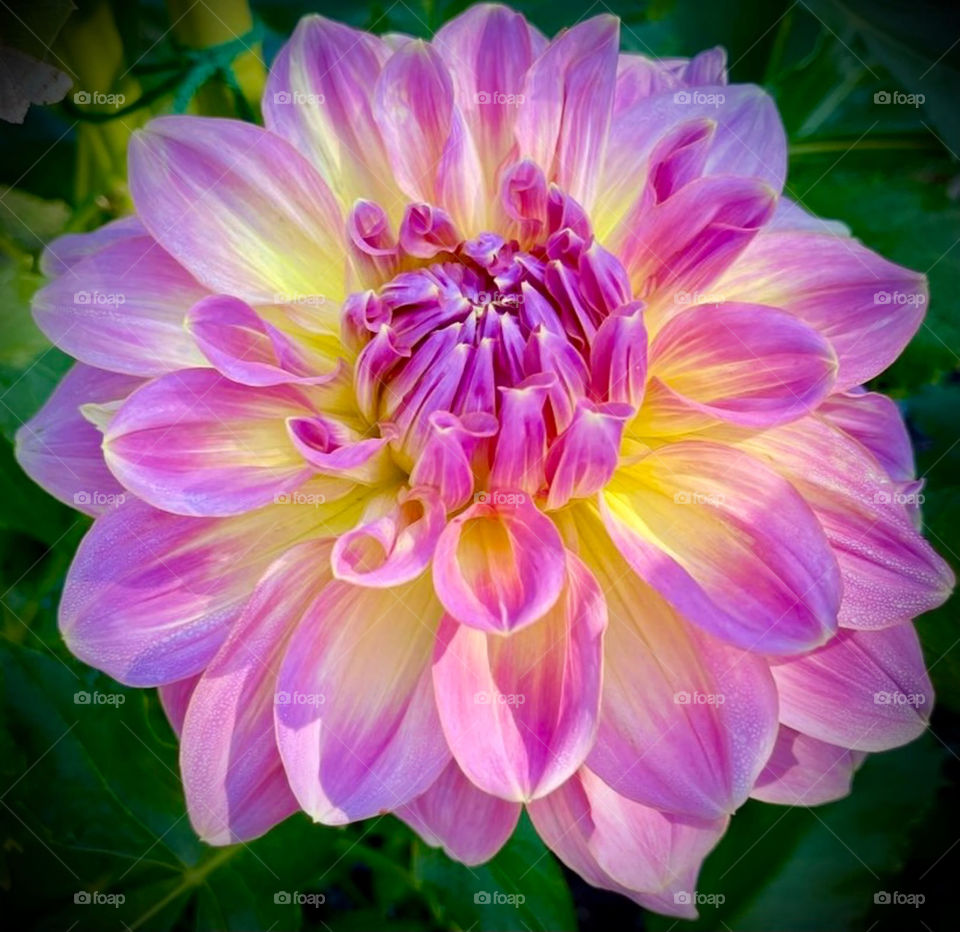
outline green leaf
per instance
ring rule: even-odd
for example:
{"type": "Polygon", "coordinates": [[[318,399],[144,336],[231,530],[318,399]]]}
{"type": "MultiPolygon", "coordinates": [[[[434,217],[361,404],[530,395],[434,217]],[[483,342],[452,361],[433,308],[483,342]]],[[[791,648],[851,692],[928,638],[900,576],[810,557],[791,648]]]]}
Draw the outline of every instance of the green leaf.
{"type": "Polygon", "coordinates": [[[558,864],[539,838],[525,814],[511,839],[496,857],[486,864],[471,868],[452,861],[439,850],[418,845],[414,863],[414,874],[440,905],[448,921],[463,929],[480,930],[528,929],[569,932],[577,927],[570,894],[558,864]]]}

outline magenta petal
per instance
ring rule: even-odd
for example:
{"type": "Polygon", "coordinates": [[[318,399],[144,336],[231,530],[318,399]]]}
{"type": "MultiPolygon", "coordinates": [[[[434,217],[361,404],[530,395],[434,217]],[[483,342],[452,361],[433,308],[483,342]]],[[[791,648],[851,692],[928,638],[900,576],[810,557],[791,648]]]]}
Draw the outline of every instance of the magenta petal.
{"type": "Polygon", "coordinates": [[[586,498],[601,490],[616,470],[623,431],[634,410],[629,404],[612,402],[597,404],[581,398],[571,424],[555,441],[546,460],[546,475],[550,487],[546,505],[550,509],[561,508],[573,498],[586,498]]]}
{"type": "Polygon", "coordinates": [[[175,734],[179,737],[182,732],[183,726],[190,700],[200,678],[201,674],[197,674],[181,680],[166,684],[161,684],[158,688],[158,695],[165,714],[175,734]]]}
{"type": "Polygon", "coordinates": [[[896,403],[885,395],[873,392],[852,391],[830,395],[818,409],[818,414],[865,446],[878,460],[893,480],[900,481],[911,480],[915,475],[913,450],[907,429],[896,403]]]}
{"type": "Polygon", "coordinates": [[[59,612],[60,631],[72,653],[128,685],[153,686],[182,680],[202,670],[218,649],[229,627],[264,570],[291,542],[311,531],[318,524],[314,507],[280,506],[232,519],[188,518],[157,511],[133,499],[99,518],[81,543],[66,579],[59,612]]]}
{"type": "Polygon", "coordinates": [[[426,576],[414,582],[389,590],[363,588],[336,581],[328,585],[293,633],[279,676],[278,689],[291,700],[275,707],[276,732],[288,779],[300,805],[316,820],[333,825],[370,817],[398,808],[426,791],[440,775],[451,758],[438,719],[430,673],[430,659],[440,610],[426,576]]]}
{"type": "Polygon", "coordinates": [[[798,653],[823,643],[835,630],[840,598],[840,573],[828,542],[811,509],[790,484],[754,458],[727,447],[698,441],[684,441],[661,447],[633,465],[618,472],[600,498],[604,524],[619,550],[637,573],[664,596],[682,615],[712,634],[748,650],[777,654],[798,653]]]}
{"type": "Polygon", "coordinates": [[[339,536],[332,552],[332,564],[335,577],[356,585],[380,588],[389,588],[411,581],[421,574],[429,565],[437,541],[445,525],[446,509],[436,492],[426,488],[416,488],[400,495],[398,504],[390,513],[339,536]]]}
{"type": "Polygon", "coordinates": [[[283,420],[294,414],[312,412],[308,396],[294,386],[250,387],[233,383],[209,368],[172,373],[145,385],[130,396],[111,421],[104,441],[107,464],[124,486],[156,507],[186,515],[235,515],[269,503],[301,485],[314,472],[287,437],[283,420]]]}
{"type": "Polygon", "coordinates": [[[114,507],[124,500],[123,489],[104,463],[101,432],[81,414],[80,407],[85,404],[106,404],[123,399],[142,383],[141,378],[95,369],[78,362],[63,379],[37,414],[17,431],[15,452],[17,460],[26,473],[53,496],[83,512],[96,516],[114,507]]]}
{"type": "MultiPolygon", "coordinates": [[[[836,373],[836,357],[828,341],[812,328],[788,314],[771,307],[746,304],[722,303],[697,305],[672,317],[657,334],[650,348],[650,373],[673,393],[704,414],[752,427],[766,427],[798,418],[815,408],[830,393],[836,373]]],[[[670,429],[669,412],[663,428],[670,429]]]]}
{"type": "Polygon", "coordinates": [[[451,761],[435,782],[422,794],[399,808],[396,814],[415,830],[430,846],[442,846],[447,855],[469,866],[482,863],[493,857],[508,840],[517,823],[521,808],[518,803],[506,801],[482,791],[467,779],[455,761],[451,761]]]}
{"type": "Polygon", "coordinates": [[[807,322],[831,341],[839,360],[837,391],[858,385],[882,372],[899,356],[922,322],[929,296],[925,276],[891,263],[849,237],[801,232],[766,232],[757,238],[714,287],[727,301],[744,301],[775,305],[807,322]]]}
{"type": "Polygon", "coordinates": [[[577,558],[568,553],[567,585],[553,609],[533,624],[506,637],[462,625],[448,615],[441,622],[434,661],[434,684],[443,727],[453,754],[471,781],[487,792],[509,800],[524,801],[544,795],[563,783],[583,762],[593,741],[600,696],[601,640],[606,623],[606,611],[601,592],[591,574],[577,558]]]}
{"type": "Polygon", "coordinates": [[[246,303],[226,295],[212,295],[197,303],[187,314],[185,325],[206,358],[222,374],[233,381],[248,385],[267,386],[291,382],[321,382],[331,377],[331,366],[268,322],[246,303]]]}
{"type": "Polygon", "coordinates": [[[587,768],[583,770],[552,794],[529,805],[530,816],[540,835],[561,860],[594,885],[630,896],[642,905],[685,918],[696,918],[696,909],[690,905],[701,863],[720,838],[727,825],[727,818],[707,821],[665,814],[620,796],[587,768]]]}
{"type": "Polygon", "coordinates": [[[545,484],[546,426],[543,412],[545,403],[557,380],[552,374],[537,374],[526,379],[518,386],[501,388],[500,419],[504,426],[497,440],[494,462],[490,477],[491,488],[520,490],[530,495],[536,495],[545,484]]]}
{"type": "Polygon", "coordinates": [[[881,630],[843,630],[831,641],[811,654],[773,665],[772,671],[780,696],[780,720],[784,724],[822,741],[862,751],[882,751],[907,743],[923,732],[932,709],[933,693],[914,626],[906,623],[881,630]]]}
{"type": "Polygon", "coordinates": [[[591,348],[591,385],[597,396],[604,400],[626,403],[636,408],[641,405],[647,378],[647,335],[643,320],[642,304],[632,302],[607,317],[599,327],[591,348]]]}
{"type": "Polygon", "coordinates": [[[433,580],[437,595],[444,607],[457,621],[485,632],[514,632],[543,616],[559,598],[566,574],[566,564],[562,540],[552,521],[537,508],[524,492],[496,492],[487,494],[449,522],[437,545],[433,565],[433,580]]]}
{"type": "Polygon", "coordinates": [[[288,142],[260,127],[240,121],[189,116],[163,116],[155,119],[132,137],[129,149],[129,176],[132,195],[142,221],[157,241],[208,288],[256,303],[283,303],[311,296],[342,299],[345,259],[343,224],[338,205],[319,175],[288,142]]]}
{"type": "Polygon", "coordinates": [[[56,346],[91,366],[141,376],[152,376],[180,368],[204,365],[206,361],[182,325],[188,309],[208,292],[153,239],[144,235],[122,239],[76,261],[64,273],[36,293],[32,308],[38,325],[56,346]]]}
{"type": "Polygon", "coordinates": [[[209,844],[229,844],[256,838],[298,808],[286,778],[273,729],[274,705],[290,698],[277,690],[277,677],[287,642],[298,621],[329,579],[330,542],[317,540],[294,546],[268,569],[251,596],[225,642],[202,675],[191,700],[181,739],[180,762],[189,814],[195,831],[209,844]]]}
{"type": "Polygon", "coordinates": [[[272,63],[263,99],[265,127],[294,144],[301,154],[312,162],[346,208],[360,196],[388,205],[396,202],[398,193],[391,178],[384,146],[373,116],[372,91],[383,64],[392,52],[383,39],[321,16],[309,15],[301,19],[289,41],[281,49],[272,63]]]}
{"type": "Polygon", "coordinates": [[[751,793],[752,797],[767,802],[793,806],[814,806],[837,800],[849,794],[853,774],[863,757],[861,753],[817,740],[782,725],[773,752],[751,793]]]}
{"type": "Polygon", "coordinates": [[[611,545],[597,519],[577,518],[582,553],[606,597],[610,622],[604,644],[604,679],[599,731],[587,765],[620,794],[659,810],[710,819],[732,813],[745,801],[771,751],[777,731],[777,693],[764,658],[726,645],[685,622],[660,596],[634,574],[611,545]]]}
{"type": "Polygon", "coordinates": [[[568,195],[588,207],[592,204],[597,181],[597,166],[603,163],[614,100],[619,40],[619,19],[602,14],[580,23],[558,35],[530,67],[523,90],[524,102],[516,118],[516,135],[521,157],[531,159],[543,168],[549,180],[555,180],[568,195]]]}

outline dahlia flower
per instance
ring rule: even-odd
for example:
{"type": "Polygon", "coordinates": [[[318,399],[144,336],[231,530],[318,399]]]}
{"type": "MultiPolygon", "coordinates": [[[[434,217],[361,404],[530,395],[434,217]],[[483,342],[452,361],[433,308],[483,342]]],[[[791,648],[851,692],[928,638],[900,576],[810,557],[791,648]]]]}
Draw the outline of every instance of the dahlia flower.
{"type": "Polygon", "coordinates": [[[904,744],[924,730],[933,698],[912,618],[944,602],[954,578],[918,531],[918,491],[908,434],[893,402],[862,386],[896,359],[923,319],[925,277],[890,263],[783,195],[787,145],[774,103],[759,87],[727,84],[723,50],[661,61],[619,52],[618,19],[600,15],[548,39],[507,7],[482,4],[446,24],[430,41],[367,34],[314,15],[303,20],[274,63],[263,102],[264,126],[188,115],[157,118],[131,140],[128,177],[137,215],[52,243],[42,261],[50,280],[34,300],[38,326],[78,362],[19,438],[19,462],[44,488],[96,517],[65,580],[59,626],[72,653],[127,685],[157,688],[180,739],[185,798],[197,833],[217,846],[254,838],[297,810],[333,825],[392,812],[467,865],[488,860],[511,834],[523,805],[548,846],[585,880],[668,914],[694,916],[697,869],[746,798],[809,806],[844,796],[863,754],[904,744]]]}

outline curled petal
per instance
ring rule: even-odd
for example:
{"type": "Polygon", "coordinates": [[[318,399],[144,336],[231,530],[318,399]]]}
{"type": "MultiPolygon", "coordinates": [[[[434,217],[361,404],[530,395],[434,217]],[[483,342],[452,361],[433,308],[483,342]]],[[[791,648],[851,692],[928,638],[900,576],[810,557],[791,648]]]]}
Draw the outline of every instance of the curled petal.
{"type": "Polygon", "coordinates": [[[470,780],[485,791],[508,800],[526,801],[549,793],[572,775],[586,757],[593,740],[600,697],[601,641],[606,622],[606,609],[602,595],[592,575],[576,557],[569,553],[566,586],[553,608],[535,623],[506,637],[462,625],[448,615],[441,623],[434,660],[434,682],[442,725],[453,754],[470,780]]]}
{"type": "Polygon", "coordinates": [[[400,246],[407,254],[418,258],[429,259],[444,251],[452,251],[462,239],[449,215],[444,211],[426,204],[408,204],[400,228],[400,246]]]}
{"type": "Polygon", "coordinates": [[[379,588],[388,588],[411,581],[421,574],[428,566],[438,539],[445,525],[445,509],[437,493],[430,489],[416,488],[401,495],[398,505],[389,514],[354,529],[339,537],[333,549],[332,562],[335,578],[358,585],[379,588]]]}
{"type": "Polygon", "coordinates": [[[490,483],[492,488],[521,490],[535,496],[545,484],[546,430],[543,414],[544,404],[556,381],[552,375],[538,374],[528,378],[514,388],[501,388],[501,405],[500,420],[503,426],[498,439],[490,483]]]}
{"type": "Polygon", "coordinates": [[[607,401],[624,403],[638,408],[642,402],[647,376],[647,336],[642,314],[642,304],[637,302],[625,305],[605,319],[598,330],[591,348],[591,387],[596,397],[607,401]]]}
{"type": "Polygon", "coordinates": [[[340,477],[370,484],[377,484],[387,479],[393,471],[386,448],[388,441],[385,437],[362,438],[342,423],[323,415],[289,417],[287,421],[287,429],[292,443],[305,460],[325,475],[340,477]]]}
{"type": "Polygon", "coordinates": [[[562,540],[553,522],[536,507],[525,493],[490,492],[450,521],[441,536],[435,552],[433,578],[437,595],[444,607],[457,621],[485,632],[504,633],[515,631],[534,622],[548,611],[560,596],[566,572],[562,540]]]}
{"type": "Polygon", "coordinates": [[[621,440],[625,424],[635,411],[629,404],[612,402],[597,404],[581,398],[571,424],[554,442],[546,461],[546,469],[549,491],[546,506],[550,509],[561,508],[573,498],[587,498],[604,487],[617,468],[621,440]]]}

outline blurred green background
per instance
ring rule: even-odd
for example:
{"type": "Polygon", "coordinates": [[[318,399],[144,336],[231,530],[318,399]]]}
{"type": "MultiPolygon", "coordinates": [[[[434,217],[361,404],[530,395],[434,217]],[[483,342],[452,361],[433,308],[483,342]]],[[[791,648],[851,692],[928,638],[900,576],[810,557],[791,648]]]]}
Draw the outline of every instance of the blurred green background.
{"type": "MultiPolygon", "coordinates": [[[[811,811],[748,803],[705,866],[699,890],[726,898],[693,925],[647,914],[626,900],[591,888],[557,864],[526,823],[492,863],[470,871],[428,848],[392,816],[335,831],[295,816],[252,845],[214,850],[197,841],[184,814],[175,742],[153,691],[127,690],[72,659],[58,638],[54,617],[66,566],[89,521],[47,496],[20,472],[10,452],[15,429],[36,411],[70,363],[32,325],[28,300],[40,281],[36,260],[44,243],[62,232],[92,229],[130,209],[125,182],[125,148],[130,132],[154,114],[177,109],[255,119],[265,68],[300,16],[312,10],[377,32],[400,31],[426,36],[467,3],[432,0],[303,2],[299,0],[91,0],[0,0],[0,42],[69,73],[74,81],[63,103],[32,107],[23,125],[0,123],[0,681],[0,909],[9,929],[82,930],[586,930],[932,930],[955,928],[956,879],[960,862],[960,645],[955,600],[918,622],[939,700],[929,734],[906,748],[871,757],[856,777],[853,797],[811,811]],[[473,895],[482,889],[521,893],[521,907],[477,904],[473,895]],[[923,895],[920,907],[875,904],[880,891],[923,895]],[[112,705],[77,705],[75,693],[96,691],[125,698],[112,705]],[[123,897],[122,905],[75,903],[83,891],[123,897]],[[323,905],[275,902],[294,892],[323,896],[323,905]]],[[[792,142],[788,193],[817,214],[843,220],[869,247],[929,276],[932,296],[926,323],[904,355],[876,384],[901,402],[915,440],[920,475],[926,479],[925,531],[956,569],[960,569],[960,87],[960,21],[956,4],[865,0],[659,0],[603,3],[534,0],[512,4],[548,33],[593,14],[612,10],[623,19],[623,48],[659,56],[688,55],[720,43],[728,49],[732,80],[762,82],[777,99],[792,142]],[[923,94],[923,105],[882,103],[882,93],[923,94]]]]}

